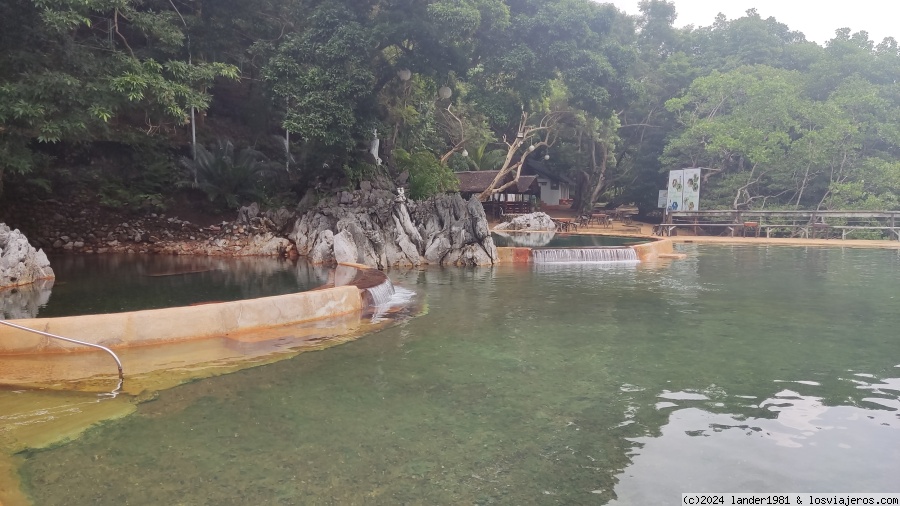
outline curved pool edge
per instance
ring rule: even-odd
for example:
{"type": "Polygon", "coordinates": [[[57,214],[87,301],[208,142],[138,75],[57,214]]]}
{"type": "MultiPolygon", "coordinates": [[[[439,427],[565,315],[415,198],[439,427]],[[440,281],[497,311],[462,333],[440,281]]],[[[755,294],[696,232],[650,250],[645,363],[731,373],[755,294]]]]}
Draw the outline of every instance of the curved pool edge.
{"type": "Polygon", "coordinates": [[[95,350],[46,338],[8,327],[0,327],[0,386],[0,421],[15,420],[13,424],[0,423],[0,506],[31,506],[30,500],[21,490],[17,471],[22,461],[20,451],[45,448],[80,437],[91,426],[132,414],[139,404],[155,399],[155,393],[198,379],[227,374],[350,342],[389,324],[389,320],[365,322],[366,291],[391,281],[384,272],[361,265],[339,265],[330,283],[311,291],[239,301],[120,313],[53,318],[10,320],[20,324],[90,341],[104,342],[117,350],[125,366],[126,382],[117,395],[107,394],[115,383],[114,366],[109,356],[95,350]],[[214,331],[203,327],[212,321],[217,325],[214,331]]]}
{"type": "Polygon", "coordinates": [[[672,254],[674,251],[673,243],[670,239],[647,238],[650,242],[640,244],[632,245],[631,246],[636,252],[639,258],[643,262],[647,262],[657,260],[662,254],[672,254]]]}
{"type": "MultiPolygon", "coordinates": [[[[300,324],[362,312],[365,308],[364,292],[374,283],[381,283],[388,279],[384,272],[360,265],[346,265],[357,273],[342,283],[340,279],[331,285],[310,291],[252,299],[198,305],[115,313],[60,317],[9,320],[10,322],[37,330],[108,347],[115,350],[142,346],[177,343],[288,325],[300,324]],[[354,283],[365,279],[365,286],[354,283]]],[[[65,342],[16,329],[2,326],[0,330],[0,355],[42,354],[91,350],[83,346],[65,342]]]]}

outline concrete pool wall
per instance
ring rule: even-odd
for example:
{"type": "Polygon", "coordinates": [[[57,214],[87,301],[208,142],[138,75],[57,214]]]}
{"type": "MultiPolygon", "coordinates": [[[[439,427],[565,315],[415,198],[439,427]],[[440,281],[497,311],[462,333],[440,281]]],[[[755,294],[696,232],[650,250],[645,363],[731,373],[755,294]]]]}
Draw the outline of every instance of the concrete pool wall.
{"type": "MultiPolygon", "coordinates": [[[[649,242],[629,246],[634,249],[640,261],[653,261],[660,257],[660,255],[669,255],[673,253],[673,242],[668,239],[645,238],[649,242]]],[[[522,247],[498,247],[498,263],[528,263],[532,262],[532,248],[522,247]]]]}
{"type": "MultiPolygon", "coordinates": [[[[310,291],[262,298],[179,307],[118,313],[49,318],[9,320],[18,325],[115,349],[179,342],[247,332],[252,330],[314,321],[363,311],[365,290],[389,279],[383,272],[354,265],[342,267],[358,274],[346,276],[353,281],[364,281],[365,287],[353,283],[310,291]]],[[[81,351],[92,351],[86,347],[46,337],[5,326],[0,326],[0,355],[13,355],[81,351]]]]}
{"type": "MultiPolygon", "coordinates": [[[[332,286],[305,292],[245,300],[130,312],[63,317],[9,320],[13,323],[38,330],[116,349],[178,342],[222,336],[265,328],[313,321],[363,311],[368,301],[367,289],[389,280],[383,272],[360,265],[338,265],[332,286]]],[[[0,355],[14,355],[90,351],[85,347],[0,325],[0,355]]],[[[632,246],[641,261],[649,261],[673,252],[672,241],[647,238],[649,242],[632,246]]],[[[498,251],[498,263],[531,263],[532,249],[521,247],[500,247],[498,251]]]]}

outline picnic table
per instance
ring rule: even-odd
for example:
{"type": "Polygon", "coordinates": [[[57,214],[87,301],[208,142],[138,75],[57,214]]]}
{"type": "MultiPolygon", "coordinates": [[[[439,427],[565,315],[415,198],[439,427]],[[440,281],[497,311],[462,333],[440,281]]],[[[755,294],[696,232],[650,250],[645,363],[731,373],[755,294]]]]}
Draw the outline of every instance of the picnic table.
{"type": "Polygon", "coordinates": [[[604,213],[592,213],[589,218],[588,223],[594,222],[600,225],[608,228],[612,225],[611,218],[608,214],[604,213]]]}
{"type": "Polygon", "coordinates": [[[569,232],[571,228],[577,231],[578,222],[573,218],[552,218],[552,220],[555,224],[558,231],[569,232]]]}
{"type": "Polygon", "coordinates": [[[620,206],[614,210],[614,219],[622,221],[626,225],[630,225],[633,219],[633,217],[639,214],[639,209],[635,206],[620,206]]]}

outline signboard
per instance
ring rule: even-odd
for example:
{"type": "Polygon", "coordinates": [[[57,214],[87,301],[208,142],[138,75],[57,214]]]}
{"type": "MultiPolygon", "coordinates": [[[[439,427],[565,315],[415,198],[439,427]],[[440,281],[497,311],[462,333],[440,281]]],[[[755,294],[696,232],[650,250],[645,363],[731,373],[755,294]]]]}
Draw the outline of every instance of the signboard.
{"type": "Polygon", "coordinates": [[[668,197],[668,191],[666,190],[659,190],[657,207],[660,208],[665,208],[667,207],[668,197]]]}
{"type": "Polygon", "coordinates": [[[701,171],[700,167],[680,170],[672,170],[669,172],[666,208],[667,212],[680,211],[694,211],[699,210],[700,180],[701,171]]]}
{"type": "Polygon", "coordinates": [[[682,210],[683,192],[683,176],[684,170],[672,170],[669,172],[667,198],[667,205],[666,207],[669,212],[682,210]]]}
{"type": "Polygon", "coordinates": [[[701,168],[683,169],[683,201],[681,210],[686,211],[696,211],[700,209],[699,202],[701,168]]]}

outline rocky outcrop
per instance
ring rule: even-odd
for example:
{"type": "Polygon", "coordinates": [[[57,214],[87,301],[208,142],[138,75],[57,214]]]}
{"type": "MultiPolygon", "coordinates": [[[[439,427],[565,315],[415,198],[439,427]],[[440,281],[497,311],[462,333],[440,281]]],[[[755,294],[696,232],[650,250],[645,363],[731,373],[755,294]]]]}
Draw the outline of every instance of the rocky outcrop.
{"type": "Polygon", "coordinates": [[[293,240],[300,255],[305,256],[313,263],[357,263],[381,269],[392,267],[409,267],[429,264],[462,266],[471,265],[492,265],[497,257],[497,252],[489,231],[486,217],[480,202],[476,198],[466,202],[458,194],[438,196],[424,201],[407,201],[389,191],[377,188],[369,189],[339,192],[334,198],[324,201],[298,219],[289,237],[293,240]]]}
{"type": "Polygon", "coordinates": [[[502,223],[496,226],[494,230],[527,231],[556,231],[556,226],[549,215],[539,212],[516,217],[508,222],[502,223]]]}
{"type": "Polygon", "coordinates": [[[29,244],[28,240],[18,229],[12,230],[4,223],[0,223],[0,288],[14,286],[27,285],[39,280],[53,279],[55,276],[48,259],[43,250],[37,250],[29,244]]]}

